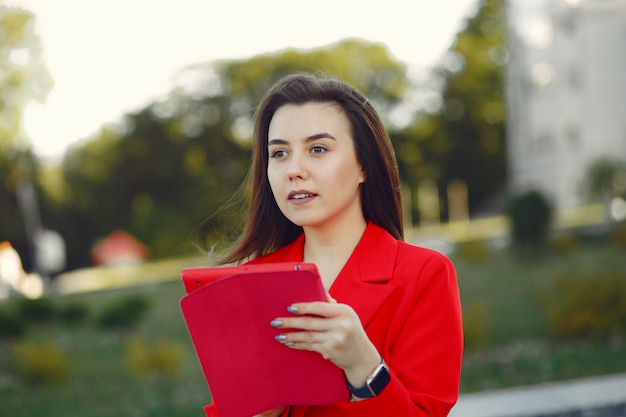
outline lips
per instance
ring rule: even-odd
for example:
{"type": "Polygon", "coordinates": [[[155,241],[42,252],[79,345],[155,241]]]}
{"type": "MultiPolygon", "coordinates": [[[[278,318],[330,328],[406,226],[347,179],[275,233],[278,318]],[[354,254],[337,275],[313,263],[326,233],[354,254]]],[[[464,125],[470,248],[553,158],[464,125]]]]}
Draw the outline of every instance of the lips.
{"type": "Polygon", "coordinates": [[[314,197],[318,194],[316,194],[308,191],[300,190],[296,190],[298,191],[293,191],[289,193],[288,198],[290,200],[303,200],[314,197]]]}

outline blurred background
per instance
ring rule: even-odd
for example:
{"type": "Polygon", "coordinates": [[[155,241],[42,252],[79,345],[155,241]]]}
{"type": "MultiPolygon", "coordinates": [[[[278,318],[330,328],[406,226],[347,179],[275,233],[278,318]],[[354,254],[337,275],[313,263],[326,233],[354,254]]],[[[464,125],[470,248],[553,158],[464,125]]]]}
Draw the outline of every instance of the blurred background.
{"type": "Polygon", "coordinates": [[[211,264],[210,256],[237,235],[241,222],[239,205],[230,200],[244,177],[250,157],[252,114],[261,95],[278,78],[292,71],[318,71],[344,79],[361,90],[381,113],[395,147],[403,185],[406,241],[445,252],[457,266],[464,310],[466,345],[462,393],[626,371],[626,0],[449,0],[419,5],[407,0],[390,0],[381,11],[354,0],[297,6],[288,1],[135,1],[131,2],[0,0],[0,409],[13,416],[75,413],[81,416],[135,415],[170,416],[196,414],[211,400],[177,306],[184,289],[178,280],[181,268],[211,264]]]}

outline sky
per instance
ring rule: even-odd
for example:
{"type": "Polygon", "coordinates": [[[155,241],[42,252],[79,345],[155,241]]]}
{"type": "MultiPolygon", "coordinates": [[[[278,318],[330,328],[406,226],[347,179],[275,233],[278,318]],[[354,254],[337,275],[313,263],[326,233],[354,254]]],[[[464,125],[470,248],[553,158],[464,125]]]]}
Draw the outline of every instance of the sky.
{"type": "Polygon", "coordinates": [[[25,128],[35,151],[43,159],[60,159],[69,144],[92,136],[103,124],[119,122],[123,115],[143,108],[167,94],[174,86],[173,81],[180,70],[192,64],[223,59],[244,59],[289,48],[307,49],[325,46],[352,37],[385,44],[395,58],[407,64],[411,73],[426,72],[435,65],[452,43],[455,35],[475,9],[479,0],[387,0],[383,2],[364,0],[318,0],[311,2],[294,0],[3,0],[3,5],[21,7],[35,13],[35,30],[42,42],[44,62],[54,81],[54,86],[44,104],[32,103],[25,111],[25,128]]]}

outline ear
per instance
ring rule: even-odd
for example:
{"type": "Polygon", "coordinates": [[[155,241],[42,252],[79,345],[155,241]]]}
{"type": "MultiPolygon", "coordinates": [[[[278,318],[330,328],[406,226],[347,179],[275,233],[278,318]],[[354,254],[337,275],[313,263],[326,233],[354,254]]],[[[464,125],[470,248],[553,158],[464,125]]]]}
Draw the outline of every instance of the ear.
{"type": "Polygon", "coordinates": [[[366,176],[364,171],[363,171],[362,167],[359,167],[360,171],[359,176],[359,184],[365,183],[366,181],[366,176]]]}

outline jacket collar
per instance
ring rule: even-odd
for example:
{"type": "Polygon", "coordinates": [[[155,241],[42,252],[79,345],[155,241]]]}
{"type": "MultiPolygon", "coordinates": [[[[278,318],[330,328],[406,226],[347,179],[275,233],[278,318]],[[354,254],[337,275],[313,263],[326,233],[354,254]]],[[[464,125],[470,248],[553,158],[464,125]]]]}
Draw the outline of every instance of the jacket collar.
{"type": "Polygon", "coordinates": [[[331,296],[338,301],[352,306],[359,316],[365,328],[382,303],[395,287],[391,285],[380,285],[386,283],[392,278],[398,244],[397,240],[384,229],[370,222],[367,227],[360,241],[333,284],[330,289],[331,296]]]}

